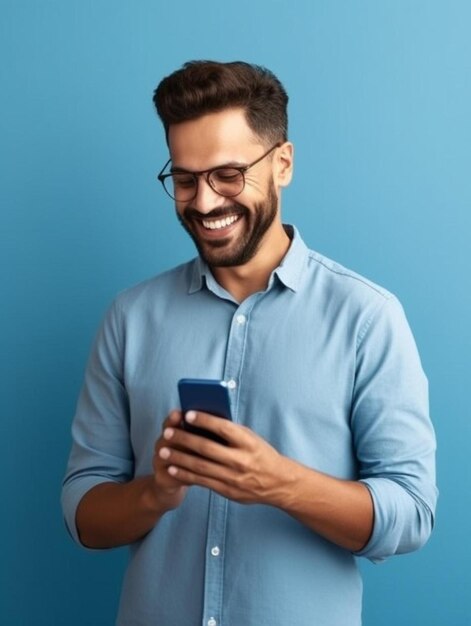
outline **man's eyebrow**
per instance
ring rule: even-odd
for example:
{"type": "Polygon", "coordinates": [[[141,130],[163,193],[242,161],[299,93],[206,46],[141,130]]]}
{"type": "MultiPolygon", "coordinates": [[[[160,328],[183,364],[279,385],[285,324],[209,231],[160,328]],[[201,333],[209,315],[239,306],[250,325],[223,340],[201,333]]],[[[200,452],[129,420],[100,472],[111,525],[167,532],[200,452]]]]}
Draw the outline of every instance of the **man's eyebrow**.
{"type": "Polygon", "coordinates": [[[192,170],[188,170],[184,168],[176,166],[172,166],[170,169],[170,172],[173,173],[194,173],[190,171],[192,170]]]}
{"type": "Polygon", "coordinates": [[[231,167],[238,168],[244,167],[248,164],[246,162],[234,161],[229,161],[224,163],[216,165],[210,168],[203,170],[191,170],[178,166],[173,166],[169,169],[171,173],[180,173],[197,174],[204,173],[211,170],[231,167]]]}

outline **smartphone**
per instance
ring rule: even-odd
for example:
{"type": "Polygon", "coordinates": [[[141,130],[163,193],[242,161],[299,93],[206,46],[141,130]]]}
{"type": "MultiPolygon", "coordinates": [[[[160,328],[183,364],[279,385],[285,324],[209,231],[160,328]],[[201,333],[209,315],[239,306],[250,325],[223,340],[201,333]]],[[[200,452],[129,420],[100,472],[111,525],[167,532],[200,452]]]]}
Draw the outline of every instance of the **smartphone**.
{"type": "MultiPolygon", "coordinates": [[[[214,415],[227,419],[231,419],[231,411],[229,394],[227,385],[224,381],[204,379],[181,379],[178,383],[178,388],[181,406],[183,413],[192,410],[205,412],[214,415]]],[[[194,426],[183,420],[183,428],[189,432],[205,437],[222,444],[227,445],[227,441],[207,430],[194,426]]]]}

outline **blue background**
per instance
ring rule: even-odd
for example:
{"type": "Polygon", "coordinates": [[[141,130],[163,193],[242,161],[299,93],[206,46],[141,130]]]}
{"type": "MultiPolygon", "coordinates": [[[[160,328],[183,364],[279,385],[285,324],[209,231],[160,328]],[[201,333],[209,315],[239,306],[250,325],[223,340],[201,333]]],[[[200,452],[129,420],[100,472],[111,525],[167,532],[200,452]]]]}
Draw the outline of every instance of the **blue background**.
{"type": "Polygon", "coordinates": [[[174,2],[107,0],[2,0],[0,16],[0,124],[1,418],[0,623],[6,625],[105,626],[113,622],[126,551],[87,552],[73,545],[64,529],[59,506],[60,486],[70,445],[70,426],[89,348],[99,320],[116,292],[194,255],[192,244],[176,222],[172,207],[153,177],[167,159],[166,145],[151,103],[152,92],[159,80],[190,58],[242,59],[268,66],[282,79],[290,95],[290,136],[296,146],[296,175],[283,200],[285,220],[297,223],[309,245],[394,291],[404,304],[430,381],[432,414],[439,440],[438,473],[441,496],[435,533],[423,551],[379,565],[362,564],[365,580],[364,625],[459,625],[471,624],[469,599],[470,433],[469,397],[470,307],[469,270],[471,187],[471,4],[465,0],[301,1],[174,2]]]}

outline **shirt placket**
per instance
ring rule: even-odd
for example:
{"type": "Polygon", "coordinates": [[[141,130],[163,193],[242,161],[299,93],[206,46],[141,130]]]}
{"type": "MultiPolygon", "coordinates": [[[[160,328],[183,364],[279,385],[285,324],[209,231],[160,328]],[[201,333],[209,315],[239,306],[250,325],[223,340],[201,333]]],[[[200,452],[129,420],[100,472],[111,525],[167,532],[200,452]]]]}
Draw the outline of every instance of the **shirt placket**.
{"type": "MultiPolygon", "coordinates": [[[[204,597],[204,605],[202,626],[224,626],[223,621],[224,566],[226,551],[226,533],[229,504],[227,499],[211,491],[209,503],[206,551],[204,597]]],[[[244,362],[246,341],[249,328],[249,319],[250,313],[258,298],[255,294],[249,298],[237,308],[232,318],[227,345],[226,357],[223,378],[226,382],[230,393],[232,420],[238,423],[238,410],[240,389],[239,385],[244,362]]]]}

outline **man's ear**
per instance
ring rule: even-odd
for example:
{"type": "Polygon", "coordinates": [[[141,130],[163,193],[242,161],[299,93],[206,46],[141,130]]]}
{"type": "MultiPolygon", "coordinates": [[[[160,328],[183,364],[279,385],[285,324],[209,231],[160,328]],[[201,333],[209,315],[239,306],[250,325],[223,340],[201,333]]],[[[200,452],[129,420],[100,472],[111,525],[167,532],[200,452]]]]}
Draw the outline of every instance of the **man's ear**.
{"type": "Polygon", "coordinates": [[[293,173],[294,145],[290,142],[284,142],[277,150],[274,157],[274,182],[276,186],[282,187],[286,187],[291,181],[293,173]]]}

